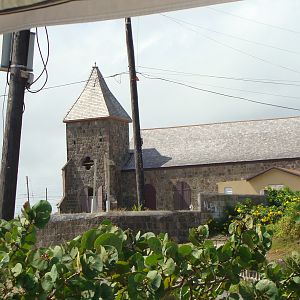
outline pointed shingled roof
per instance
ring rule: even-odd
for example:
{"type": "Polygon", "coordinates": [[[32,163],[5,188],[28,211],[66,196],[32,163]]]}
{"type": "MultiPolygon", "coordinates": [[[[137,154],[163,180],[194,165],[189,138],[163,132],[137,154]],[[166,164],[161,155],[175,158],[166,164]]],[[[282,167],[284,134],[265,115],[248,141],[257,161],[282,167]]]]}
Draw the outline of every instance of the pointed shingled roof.
{"type": "Polygon", "coordinates": [[[108,87],[99,69],[95,66],[93,68],[89,78],[81,94],[68,113],[64,119],[64,123],[93,119],[112,118],[121,120],[127,122],[131,122],[131,119],[127,113],[111,92],[108,87]]]}

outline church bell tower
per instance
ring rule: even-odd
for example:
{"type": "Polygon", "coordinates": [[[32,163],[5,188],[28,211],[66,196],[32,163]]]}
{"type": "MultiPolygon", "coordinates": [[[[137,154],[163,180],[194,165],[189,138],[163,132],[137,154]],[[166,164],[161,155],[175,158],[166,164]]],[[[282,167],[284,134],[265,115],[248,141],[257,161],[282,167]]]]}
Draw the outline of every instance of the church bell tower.
{"type": "Polygon", "coordinates": [[[67,162],[63,168],[63,175],[64,195],[59,205],[59,212],[64,213],[95,212],[105,209],[105,205],[116,206],[121,197],[120,184],[121,169],[124,162],[127,158],[129,154],[129,124],[132,120],[114,96],[109,89],[97,66],[94,66],[88,80],[81,94],[64,119],[66,126],[67,158],[67,162]]]}

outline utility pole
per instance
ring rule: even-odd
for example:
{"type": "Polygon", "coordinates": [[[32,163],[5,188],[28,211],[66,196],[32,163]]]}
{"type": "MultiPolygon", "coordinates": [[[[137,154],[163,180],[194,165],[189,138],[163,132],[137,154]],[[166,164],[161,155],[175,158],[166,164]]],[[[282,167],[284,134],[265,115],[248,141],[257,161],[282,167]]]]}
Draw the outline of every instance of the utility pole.
{"type": "Polygon", "coordinates": [[[132,113],[133,127],[134,151],[135,163],[136,181],[137,191],[137,202],[138,206],[144,205],[144,173],[143,169],[142,148],[142,141],[140,131],[139,110],[138,103],[137,80],[135,65],[134,49],[133,42],[131,22],[131,18],[125,18],[126,32],[126,37],[128,57],[129,71],[130,80],[131,100],[132,113]]]}
{"type": "Polygon", "coordinates": [[[27,198],[28,204],[30,202],[29,189],[28,175],[27,177],[26,175],[26,180],[27,194],[27,198]]]}
{"type": "Polygon", "coordinates": [[[9,220],[14,218],[17,181],[19,158],[21,133],[24,102],[24,93],[28,78],[28,73],[26,72],[30,35],[30,30],[24,30],[15,33],[13,38],[12,59],[10,69],[10,79],[9,92],[7,106],[5,130],[3,139],[2,156],[0,182],[0,217],[6,220],[9,220]]]}

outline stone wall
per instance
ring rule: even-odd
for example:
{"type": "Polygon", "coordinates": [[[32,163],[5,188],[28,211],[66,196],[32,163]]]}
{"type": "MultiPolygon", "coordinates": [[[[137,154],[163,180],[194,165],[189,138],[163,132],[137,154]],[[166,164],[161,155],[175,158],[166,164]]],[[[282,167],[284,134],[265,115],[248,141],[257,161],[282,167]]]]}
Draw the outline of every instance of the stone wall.
{"type": "MultiPolygon", "coordinates": [[[[157,209],[162,210],[174,210],[174,202],[173,198],[175,185],[177,181],[184,181],[191,187],[191,201],[193,206],[197,207],[199,192],[210,193],[217,193],[217,183],[222,181],[239,180],[247,178],[267,169],[274,166],[287,168],[290,169],[300,169],[300,159],[284,159],[280,160],[273,160],[254,162],[243,162],[219,164],[168,168],[152,169],[145,170],[145,183],[150,184],[156,189],[156,197],[157,209]]],[[[134,171],[122,171],[122,200],[130,206],[136,200],[135,183],[135,175],[134,171]]]]}
{"type": "Polygon", "coordinates": [[[225,217],[227,209],[230,207],[232,208],[236,206],[236,204],[244,201],[247,199],[251,199],[253,205],[261,204],[266,202],[266,197],[258,195],[228,195],[212,193],[199,193],[198,196],[197,206],[193,209],[210,214],[214,218],[220,218],[225,217]]]}
{"type": "MultiPolygon", "coordinates": [[[[221,219],[226,213],[228,206],[233,206],[238,202],[242,201],[248,196],[209,194],[199,194],[198,199],[198,210],[188,211],[143,211],[139,212],[133,211],[112,211],[108,213],[86,214],[88,213],[76,214],[60,214],[52,215],[51,219],[45,229],[39,231],[38,246],[53,245],[65,242],[73,238],[87,230],[99,226],[103,220],[109,219],[124,230],[129,228],[136,232],[140,231],[144,233],[150,231],[157,234],[162,233],[168,233],[171,238],[176,241],[182,243],[187,241],[189,228],[196,227],[207,222],[210,218],[221,219]]],[[[265,202],[265,196],[250,196],[254,204],[265,202]]]]}
{"type": "Polygon", "coordinates": [[[64,198],[60,206],[60,211],[63,213],[80,212],[84,211],[81,206],[82,198],[87,197],[88,189],[93,189],[94,173],[94,167],[87,169],[83,164],[84,160],[88,157],[93,161],[97,160],[96,183],[96,193],[101,193],[105,194],[107,188],[105,178],[104,154],[112,163],[108,166],[110,175],[110,185],[111,201],[121,197],[120,180],[121,167],[128,154],[129,148],[129,142],[128,123],[112,119],[104,119],[102,120],[87,121],[68,123],[66,125],[67,153],[67,158],[68,162],[63,169],[64,194],[64,198]]]}
{"type": "Polygon", "coordinates": [[[124,230],[129,228],[136,232],[140,231],[145,232],[151,231],[157,234],[167,232],[171,238],[178,242],[186,242],[187,240],[189,228],[198,226],[207,222],[211,214],[197,211],[144,211],[140,212],[120,211],[115,212],[92,214],[61,214],[53,215],[46,228],[38,232],[38,242],[37,246],[44,246],[60,244],[69,240],[89,229],[99,226],[103,220],[110,220],[124,230]]]}

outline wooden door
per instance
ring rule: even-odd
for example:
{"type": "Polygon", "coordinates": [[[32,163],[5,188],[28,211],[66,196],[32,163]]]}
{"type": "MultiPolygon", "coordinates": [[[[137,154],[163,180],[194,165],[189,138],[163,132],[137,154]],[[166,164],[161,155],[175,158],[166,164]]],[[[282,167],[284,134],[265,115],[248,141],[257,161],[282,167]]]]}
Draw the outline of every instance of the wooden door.
{"type": "Polygon", "coordinates": [[[175,186],[174,189],[174,193],[173,197],[174,203],[174,209],[177,210],[189,210],[189,208],[191,204],[191,191],[190,187],[187,183],[182,181],[178,181],[175,186]]]}
{"type": "Polygon", "coordinates": [[[145,207],[151,210],[156,210],[156,191],[154,187],[150,184],[146,184],[144,187],[145,191],[145,207]]]}

